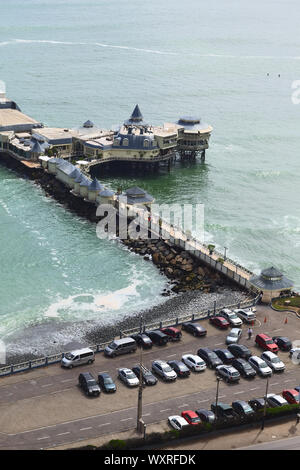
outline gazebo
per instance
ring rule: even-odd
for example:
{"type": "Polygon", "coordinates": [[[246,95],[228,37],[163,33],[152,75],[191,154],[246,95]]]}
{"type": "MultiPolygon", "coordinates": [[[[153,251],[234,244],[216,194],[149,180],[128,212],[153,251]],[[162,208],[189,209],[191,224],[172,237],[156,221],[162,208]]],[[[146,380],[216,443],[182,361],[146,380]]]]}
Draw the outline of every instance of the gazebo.
{"type": "Polygon", "coordinates": [[[267,303],[271,302],[272,299],[278,297],[282,294],[288,294],[293,287],[293,281],[284,276],[278,269],[272,266],[272,267],[263,270],[259,276],[252,276],[249,280],[250,284],[258,291],[262,292],[262,302],[267,303]]]}

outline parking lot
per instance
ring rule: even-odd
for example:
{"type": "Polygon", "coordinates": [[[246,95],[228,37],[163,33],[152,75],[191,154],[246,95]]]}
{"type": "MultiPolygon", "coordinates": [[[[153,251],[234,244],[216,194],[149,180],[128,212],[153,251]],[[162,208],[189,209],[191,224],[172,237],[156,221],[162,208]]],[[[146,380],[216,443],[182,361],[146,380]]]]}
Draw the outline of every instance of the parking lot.
{"type": "MultiPolygon", "coordinates": [[[[69,370],[63,369],[57,365],[7,377],[0,379],[0,448],[45,448],[69,442],[76,442],[101,435],[136,427],[137,388],[128,388],[117,377],[117,369],[121,367],[132,367],[140,361],[140,349],[135,353],[107,359],[102,353],[97,354],[95,362],[90,366],[82,366],[69,370]],[[87,398],[78,386],[78,374],[84,371],[89,371],[96,377],[99,372],[108,372],[117,383],[117,391],[114,395],[101,393],[100,397],[87,398]]],[[[146,423],[152,423],[167,419],[170,414],[179,414],[185,409],[210,408],[210,403],[215,400],[216,390],[216,376],[214,371],[207,368],[204,372],[193,373],[187,378],[178,378],[175,382],[167,383],[159,379],[157,385],[143,388],[143,418],[146,423]]],[[[181,359],[182,355],[188,353],[196,354],[199,347],[226,348],[225,341],[227,333],[209,324],[208,320],[204,320],[200,323],[207,328],[207,337],[196,338],[184,331],[180,342],[171,342],[161,347],[155,346],[150,350],[143,351],[143,362],[150,370],[152,361],[156,359],[166,360],[181,359]]],[[[239,342],[250,348],[255,355],[261,355],[262,351],[254,345],[255,335],[259,333],[287,336],[292,340],[300,339],[300,320],[291,314],[276,312],[260,305],[257,309],[257,321],[253,328],[253,336],[251,340],[247,339],[247,325],[243,325],[243,335],[239,342]]],[[[220,383],[219,400],[228,403],[238,399],[249,399],[263,396],[267,379],[256,377],[250,381],[242,378],[237,384],[220,383]]],[[[299,384],[298,366],[293,364],[288,354],[280,351],[278,355],[286,365],[285,372],[273,374],[269,383],[269,392],[280,393],[286,388],[292,388],[299,384]]]]}

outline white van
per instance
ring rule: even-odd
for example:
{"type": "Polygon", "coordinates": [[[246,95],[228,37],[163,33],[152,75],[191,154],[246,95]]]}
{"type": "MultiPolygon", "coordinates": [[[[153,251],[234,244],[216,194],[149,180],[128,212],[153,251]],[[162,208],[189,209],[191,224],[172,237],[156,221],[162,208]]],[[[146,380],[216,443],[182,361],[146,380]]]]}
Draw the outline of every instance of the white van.
{"type": "Polygon", "coordinates": [[[90,364],[94,362],[95,358],[94,351],[88,348],[84,348],[84,349],[75,350],[65,354],[61,361],[61,366],[63,367],[70,368],[81,365],[86,364],[90,364]]]}

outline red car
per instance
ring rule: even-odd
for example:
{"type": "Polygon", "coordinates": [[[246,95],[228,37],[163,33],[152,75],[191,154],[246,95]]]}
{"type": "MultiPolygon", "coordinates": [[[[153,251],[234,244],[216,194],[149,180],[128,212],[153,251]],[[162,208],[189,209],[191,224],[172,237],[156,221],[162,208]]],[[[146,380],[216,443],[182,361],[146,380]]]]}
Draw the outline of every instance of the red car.
{"type": "Polygon", "coordinates": [[[178,341],[180,340],[182,335],[181,331],[177,328],[173,327],[164,327],[166,328],[162,328],[159,330],[168,336],[169,336],[170,340],[173,341],[178,341]]]}
{"type": "Polygon", "coordinates": [[[279,349],[277,345],[272,338],[265,334],[258,334],[256,337],[255,342],[258,346],[265,350],[270,351],[274,353],[277,353],[279,349]]]}
{"type": "Polygon", "coordinates": [[[211,323],[218,327],[222,329],[227,329],[230,325],[230,324],[224,317],[220,316],[215,316],[209,319],[210,323],[211,323]]]}
{"type": "Polygon", "coordinates": [[[197,413],[196,414],[193,410],[182,411],[181,415],[189,424],[194,425],[199,425],[201,422],[201,420],[197,413]]]}
{"type": "Polygon", "coordinates": [[[297,390],[293,389],[287,389],[282,392],[283,399],[284,397],[288,403],[291,404],[298,404],[299,402],[299,393],[297,390]]]}

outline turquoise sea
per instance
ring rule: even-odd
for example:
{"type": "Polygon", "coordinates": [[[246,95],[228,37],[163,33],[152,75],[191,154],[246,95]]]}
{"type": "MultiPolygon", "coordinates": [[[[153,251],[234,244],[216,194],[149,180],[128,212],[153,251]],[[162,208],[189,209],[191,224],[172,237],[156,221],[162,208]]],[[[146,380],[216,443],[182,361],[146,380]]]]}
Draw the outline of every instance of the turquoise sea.
{"type": "MultiPolygon", "coordinates": [[[[212,0],[208,3],[201,0],[169,0],[143,2],[136,0],[0,0],[0,80],[5,81],[8,96],[17,102],[23,111],[50,126],[77,127],[88,119],[105,128],[118,124],[129,117],[135,104],[139,104],[146,121],[155,124],[177,120],[180,115],[197,115],[214,127],[205,164],[176,164],[171,171],[143,178],[132,176],[105,177],[102,182],[114,188],[138,184],[153,194],[159,203],[205,203],[205,242],[213,242],[222,252],[228,246],[227,255],[256,272],[270,265],[276,265],[300,287],[300,135],[299,131],[300,107],[292,103],[292,82],[300,79],[299,0],[212,0]]],[[[67,212],[31,183],[0,166],[0,333],[2,337],[23,328],[48,321],[70,321],[119,318],[163,301],[160,294],[165,286],[165,280],[152,265],[135,255],[129,253],[115,241],[98,241],[94,227],[67,212]]]]}

